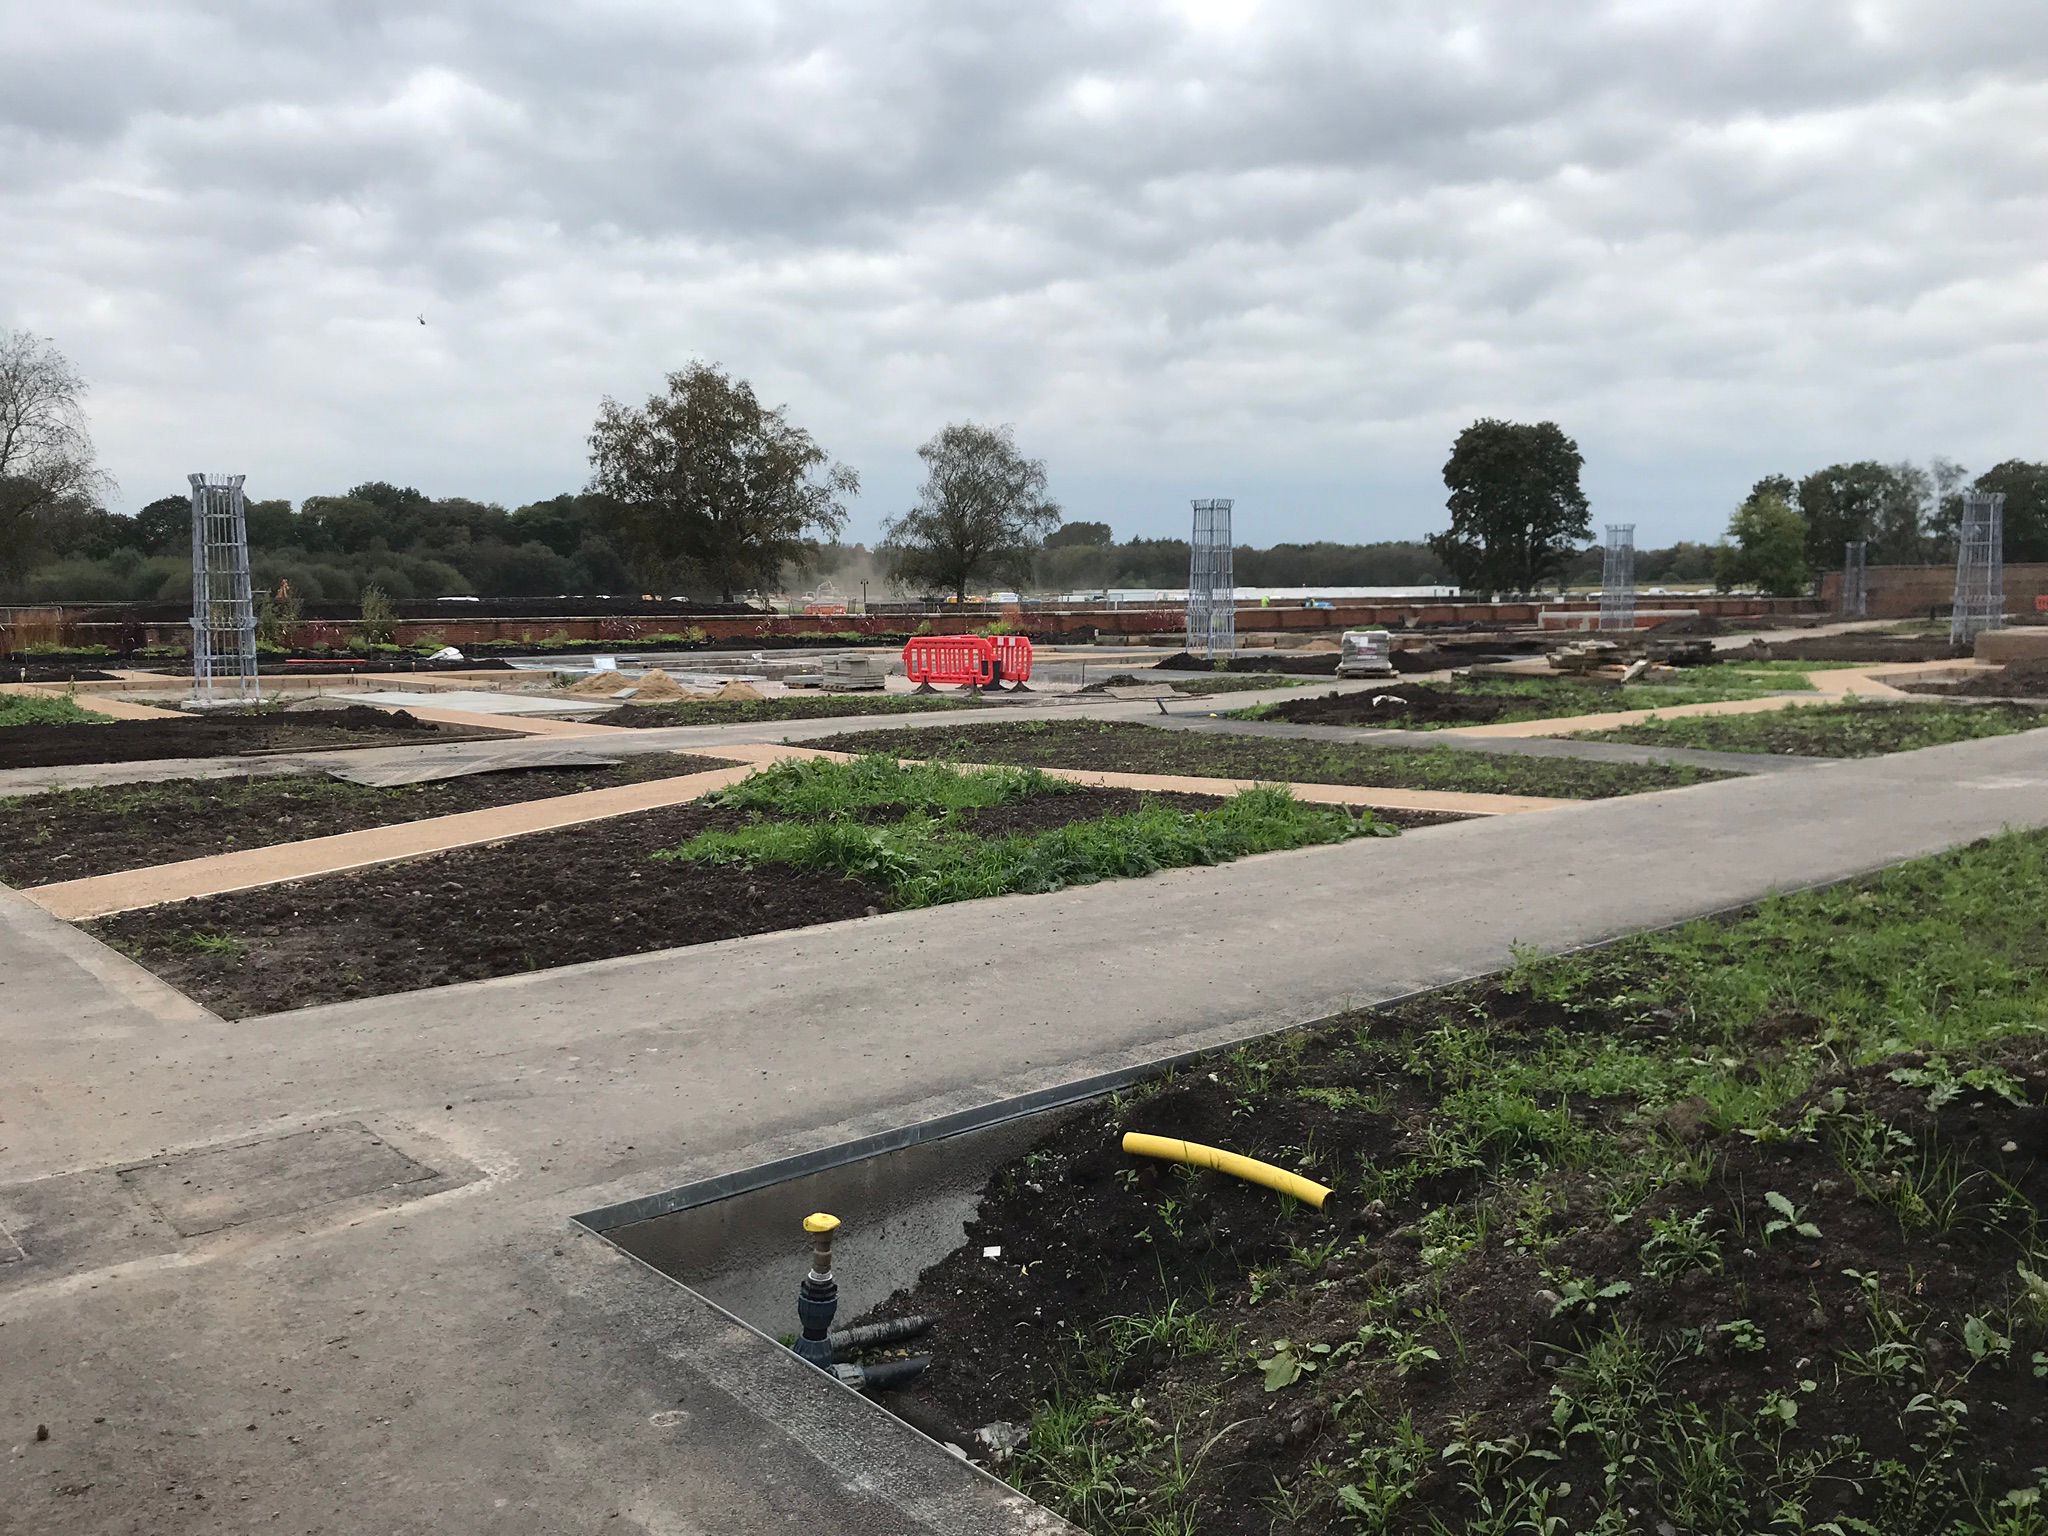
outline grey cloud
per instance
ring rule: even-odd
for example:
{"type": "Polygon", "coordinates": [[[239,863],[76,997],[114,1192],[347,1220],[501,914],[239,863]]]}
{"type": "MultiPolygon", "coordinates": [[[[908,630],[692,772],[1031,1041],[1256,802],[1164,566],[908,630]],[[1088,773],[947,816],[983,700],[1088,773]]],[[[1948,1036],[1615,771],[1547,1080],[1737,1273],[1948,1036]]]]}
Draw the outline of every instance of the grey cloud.
{"type": "Polygon", "coordinates": [[[1412,534],[1439,516],[1435,474],[1451,433],[1478,412],[1555,416],[1581,438],[1599,506],[1641,512],[1646,539],[1709,534],[1755,474],[1854,456],[2043,454],[2033,383],[2048,348],[2048,269],[2038,253],[2048,175],[2048,17],[2036,0],[1519,0],[1004,4],[930,0],[680,6],[647,0],[307,4],[11,0],[0,103],[0,320],[54,334],[98,384],[95,435],[138,501],[206,453],[237,457],[275,493],[303,496],[370,474],[511,501],[575,484],[597,396],[642,392],[689,356],[710,356],[753,378],[866,473],[868,530],[908,491],[916,441],[961,414],[1008,420],[1051,462],[1069,512],[1160,531],[1178,525],[1190,475],[1221,479],[1280,534],[1412,534]]]}

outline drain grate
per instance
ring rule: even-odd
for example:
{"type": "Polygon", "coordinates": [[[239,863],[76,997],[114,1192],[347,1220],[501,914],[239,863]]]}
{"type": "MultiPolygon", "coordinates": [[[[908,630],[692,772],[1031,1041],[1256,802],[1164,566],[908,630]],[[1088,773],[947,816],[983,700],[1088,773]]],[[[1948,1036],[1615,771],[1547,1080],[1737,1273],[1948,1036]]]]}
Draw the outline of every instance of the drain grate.
{"type": "Polygon", "coordinates": [[[405,1155],[358,1123],[346,1123],[235,1146],[197,1150],[117,1170],[120,1181],[154,1208],[181,1237],[194,1237],[260,1219],[281,1216],[436,1178],[436,1172],[405,1155]]]}

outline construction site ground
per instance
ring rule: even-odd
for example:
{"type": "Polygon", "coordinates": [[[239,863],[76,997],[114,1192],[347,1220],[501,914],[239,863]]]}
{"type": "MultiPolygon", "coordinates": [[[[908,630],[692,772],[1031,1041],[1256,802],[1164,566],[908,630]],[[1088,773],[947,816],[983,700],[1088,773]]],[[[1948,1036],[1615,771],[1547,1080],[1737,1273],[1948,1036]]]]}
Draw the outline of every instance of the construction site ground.
{"type": "MultiPolygon", "coordinates": [[[[228,1022],[201,1008],[30,898],[0,889],[0,1379],[9,1383],[0,1529],[77,1531],[955,1532],[1059,1530],[1059,1523],[717,1310],[571,1224],[575,1213],[931,1116],[1367,1005],[1503,965],[1516,944],[1557,951],[2048,821],[2048,750],[2035,732],[1850,763],[1729,765],[1741,776],[1669,792],[1503,811],[1417,832],[1064,891],[879,916],[228,1022]]],[[[0,774],[0,795],[68,784],[288,772],[429,751],[511,759],[577,738],[614,753],[688,750],[757,763],[867,723],[896,730],[946,722],[914,716],[642,731],[587,727],[438,747],[26,769],[0,774]]],[[[1045,719],[1048,708],[1190,730],[1222,729],[1198,703],[1007,704],[975,718],[1045,719]]],[[[1674,760],[1672,753],[1495,734],[1484,751],[1626,752],[1630,761],[1674,760]]],[[[566,797],[485,811],[585,814],[566,797]]]]}

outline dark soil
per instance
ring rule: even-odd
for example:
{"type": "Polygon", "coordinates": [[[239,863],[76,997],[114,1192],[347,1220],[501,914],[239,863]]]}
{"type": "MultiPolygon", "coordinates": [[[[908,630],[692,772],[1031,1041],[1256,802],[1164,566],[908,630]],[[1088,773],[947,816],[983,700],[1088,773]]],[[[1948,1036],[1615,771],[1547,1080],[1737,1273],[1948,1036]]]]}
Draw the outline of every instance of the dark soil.
{"type": "Polygon", "coordinates": [[[1271,673],[1230,673],[1190,678],[1162,679],[1147,679],[1135,673],[1124,672],[1114,674],[1080,688],[1081,693],[1102,693],[1115,688],[1152,687],[1167,686],[1177,694],[1196,697],[1235,692],[1254,691],[1274,687],[1300,686],[1292,680],[1297,674],[1271,673]]]}
{"type": "Polygon", "coordinates": [[[981,701],[948,695],[913,695],[878,693],[841,695],[801,693],[764,699],[711,699],[625,704],[594,718],[594,724],[642,728],[934,712],[981,707],[981,701]]]}
{"type": "Polygon", "coordinates": [[[1381,725],[1395,728],[1420,723],[1482,724],[1500,718],[1516,700],[1453,693],[1410,682],[1389,682],[1385,691],[1338,693],[1287,700],[1269,707],[1265,717],[1292,722],[1356,726],[1381,725]]]}
{"type": "Polygon", "coordinates": [[[1742,650],[1723,653],[1723,660],[1776,659],[1865,663],[1912,662],[1953,659],[1969,655],[1968,648],[1953,647],[1945,637],[1911,637],[1861,633],[1850,633],[1754,644],[1742,650]]]}
{"type": "MultiPolygon", "coordinates": [[[[703,832],[745,826],[752,814],[697,802],[367,869],[117,915],[87,926],[96,934],[223,1016],[240,1017],[829,922],[889,909],[891,899],[877,886],[764,864],[750,869],[651,858],[703,832]]],[[[957,814],[956,825],[981,837],[1037,833],[1075,822],[1132,812],[1150,798],[1190,810],[1213,810],[1219,800],[1202,794],[1149,796],[1125,789],[1088,788],[957,814]]],[[[900,818],[903,806],[866,807],[859,819],[877,824],[900,818]]],[[[1440,819],[1390,813],[1382,819],[1405,827],[1440,819]]]]}
{"type": "Polygon", "coordinates": [[[27,663],[11,662],[0,666],[0,681],[13,682],[46,683],[112,680],[113,674],[97,669],[93,663],[69,663],[61,661],[32,661],[27,663]]]}
{"type": "Polygon", "coordinates": [[[408,713],[353,705],[341,709],[254,713],[216,713],[181,719],[9,727],[0,731],[0,768],[31,767],[203,757],[500,738],[513,732],[430,723],[408,713]]]}
{"type": "Polygon", "coordinates": [[[854,917],[886,909],[884,893],[857,880],[827,878],[772,865],[749,869],[650,858],[706,830],[741,825],[744,815],[693,803],[342,874],[121,914],[87,925],[92,932],[218,1013],[231,1018],[529,971],[854,917]]]}
{"type": "Polygon", "coordinates": [[[723,760],[677,754],[649,754],[626,759],[615,767],[518,769],[382,789],[314,775],[242,779],[171,779],[143,784],[62,790],[0,801],[0,883],[26,887],[545,798],[730,766],[723,760]]]}
{"type": "Polygon", "coordinates": [[[1727,775],[1684,767],[1609,763],[1461,751],[1451,747],[1384,747],[1169,729],[1128,722],[1032,721],[1028,722],[964,722],[959,725],[850,732],[808,743],[821,749],[856,753],[885,752],[908,758],[946,758],[956,761],[1341,785],[1370,786],[1592,799],[1707,782],[1727,775]]]}
{"type": "MultiPolygon", "coordinates": [[[[1980,1173],[1985,1200],[2010,1189],[2010,1222],[1918,1233],[1853,1188],[1825,1140],[1714,1136],[1685,1115],[1635,1127],[1627,1100],[1571,1105],[1574,1119],[1612,1137],[1678,1135],[1716,1158],[1704,1188],[1673,1184],[1617,1219],[1592,1179],[1564,1173],[1548,1185],[1540,1247],[1492,1233],[1446,1267],[1420,1218],[1485,1186],[1480,1163],[1362,1204],[1347,1176],[1322,1214],[1217,1173],[1190,1173],[1121,1152],[1126,1129],[1186,1137],[1290,1166],[1369,1171],[1401,1164],[1431,1142],[1445,1090],[1424,1071],[1388,1068],[1363,1077],[1355,1039],[1411,1037],[1452,1017],[1538,1044],[1552,1029],[1640,1032],[1646,1024],[1623,1013],[1584,1015],[1484,986],[1319,1031],[1271,1073],[1223,1056],[1071,1120],[991,1181],[962,1246],[870,1315],[930,1315],[931,1373],[887,1401],[914,1424],[979,1456],[973,1429],[996,1420],[1029,1423],[1036,1404],[1096,1400],[1104,1423],[1134,1400],[1162,1436],[1170,1425],[1191,1468],[1200,1519],[1182,1528],[1209,1536],[1337,1530],[1343,1519],[1309,1469],[1349,1467],[1365,1426],[1410,1420],[1432,1449],[1401,1522],[1374,1530],[1465,1529],[1478,1510],[1436,1450],[1467,1437],[1563,1449],[1540,1470],[1567,1490],[1555,1530],[1585,1530],[1608,1503],[1598,1441],[1556,1435],[1554,1383],[1616,1323],[1640,1339],[1696,1339],[1649,1378],[1671,1399],[1717,1409],[1781,1392],[1798,1405],[1775,1455],[1824,1454],[1852,1435],[1872,1457],[1919,1467],[1929,1453],[1926,1424],[1900,1408],[1967,1358],[1959,1336],[1929,1346],[1929,1377],[1894,1389],[1834,1380],[1834,1356],[1872,1343],[1857,1275],[1882,1276],[1888,1299],[1912,1317],[1993,1316],[2012,1279],[2014,1233],[2048,1202],[2048,1068],[2037,1045],[2003,1058],[2027,1105],[1972,1092],[1933,1112],[1925,1089],[1893,1085],[1886,1070],[1925,1061],[1908,1055],[1835,1080],[1803,1103],[1826,1106],[1839,1088],[1862,1113],[1980,1173]],[[1383,1342],[1272,1394],[1253,1362],[1281,1338],[1341,1345],[1374,1299],[1390,1297],[1441,1358],[1391,1368],[1383,1342]],[[1716,1232],[1726,1269],[1657,1280],[1640,1268],[1651,1221],[1697,1214],[1716,1232]],[[1117,1321],[1156,1318],[1170,1302],[1214,1325],[1221,1357],[1136,1338],[1117,1347],[1117,1321]],[[1578,1313],[1557,1311],[1556,1276],[1634,1276],[1633,1290],[1578,1313]],[[1767,1191],[1785,1192],[1821,1236],[1762,1241],[1767,1191]],[[1746,1354],[1722,1326],[1738,1317],[1774,1347],[1746,1354]],[[1294,1517],[1276,1514],[1275,1487],[1308,1495],[1294,1517]],[[1335,1109],[1327,1096],[1365,1088],[1371,1096],[1335,1109]]],[[[2048,1426],[2021,1340],[2010,1364],[1937,1387],[1971,1428],[1969,1456],[1997,1489],[2029,1485],[2048,1426]]],[[[1820,1478],[1812,1518],[1875,1513],[1875,1489],[1820,1478]]],[[[1142,1509],[1089,1527],[1119,1532],[1144,1530],[1142,1509]]],[[[1882,1525],[1899,1533],[1953,1529],[1945,1521],[1882,1525]]],[[[1645,1481],[1628,1490],[1633,1503],[1671,1495],[1645,1481]]],[[[1668,1530],[1647,1515],[1616,1530],[1668,1530]]],[[[1076,1495],[1075,1485],[1034,1486],[1041,1496],[1076,1495]]]]}
{"type": "Polygon", "coordinates": [[[1339,653],[1301,653],[1275,650],[1255,656],[1241,656],[1218,662],[1183,651],[1171,655],[1153,664],[1154,669],[1188,671],[1221,671],[1292,675],[1335,676],[1339,653]]]}
{"type": "Polygon", "coordinates": [[[2012,662],[1995,671],[1974,673],[1966,679],[1954,681],[1922,681],[1902,680],[1895,685],[1906,691],[1930,695],[1996,698],[2048,698],[2048,658],[2012,662]]]}

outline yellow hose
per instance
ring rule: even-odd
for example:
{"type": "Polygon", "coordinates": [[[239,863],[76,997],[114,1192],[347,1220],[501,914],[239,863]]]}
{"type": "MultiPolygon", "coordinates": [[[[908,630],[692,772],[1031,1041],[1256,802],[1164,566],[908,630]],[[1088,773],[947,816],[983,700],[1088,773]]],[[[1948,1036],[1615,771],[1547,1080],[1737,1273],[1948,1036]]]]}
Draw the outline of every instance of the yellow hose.
{"type": "Polygon", "coordinates": [[[1164,1159],[1215,1170],[1287,1194],[1320,1210],[1332,1191],[1319,1183],[1265,1162],[1203,1144],[1175,1138],[1128,1132],[1122,1138],[1122,1149],[1130,1154],[1164,1159]]]}

